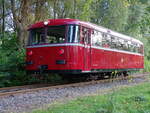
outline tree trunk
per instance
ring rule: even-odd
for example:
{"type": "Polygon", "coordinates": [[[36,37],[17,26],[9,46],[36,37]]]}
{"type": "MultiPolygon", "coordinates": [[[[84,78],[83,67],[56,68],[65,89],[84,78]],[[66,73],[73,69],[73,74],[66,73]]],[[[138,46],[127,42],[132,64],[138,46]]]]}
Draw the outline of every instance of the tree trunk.
{"type": "Polygon", "coordinates": [[[56,19],[56,10],[57,0],[54,0],[54,6],[53,10],[55,11],[53,11],[54,15],[54,19],[56,19]]]}
{"type": "Polygon", "coordinates": [[[36,0],[35,6],[36,4],[35,11],[35,22],[43,20],[46,16],[45,6],[44,6],[46,1],[44,0],[40,1],[42,0],[36,0]]]}
{"type": "Polygon", "coordinates": [[[25,47],[27,44],[27,33],[28,35],[27,30],[29,23],[30,25],[29,15],[30,11],[29,13],[30,8],[29,5],[30,7],[30,2],[27,0],[21,0],[20,8],[20,12],[16,12],[15,7],[15,0],[10,0],[11,4],[11,8],[13,16],[13,20],[15,27],[16,25],[16,29],[15,31],[17,32],[17,36],[19,43],[19,44],[21,47],[25,47]]]}
{"type": "Polygon", "coordinates": [[[4,37],[5,31],[5,9],[4,0],[2,2],[2,7],[3,11],[2,16],[3,20],[2,25],[2,32],[4,37]]]}

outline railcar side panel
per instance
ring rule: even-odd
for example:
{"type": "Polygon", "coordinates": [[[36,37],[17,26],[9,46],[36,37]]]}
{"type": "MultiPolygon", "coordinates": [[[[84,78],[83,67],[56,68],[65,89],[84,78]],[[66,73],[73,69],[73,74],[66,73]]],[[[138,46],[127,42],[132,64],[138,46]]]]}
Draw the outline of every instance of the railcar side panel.
{"type": "Polygon", "coordinates": [[[139,69],[144,67],[143,63],[144,59],[142,55],[138,55],[125,53],[119,52],[120,51],[117,52],[101,49],[92,48],[92,63],[91,68],[94,69],[135,69],[135,68],[139,69]]]}

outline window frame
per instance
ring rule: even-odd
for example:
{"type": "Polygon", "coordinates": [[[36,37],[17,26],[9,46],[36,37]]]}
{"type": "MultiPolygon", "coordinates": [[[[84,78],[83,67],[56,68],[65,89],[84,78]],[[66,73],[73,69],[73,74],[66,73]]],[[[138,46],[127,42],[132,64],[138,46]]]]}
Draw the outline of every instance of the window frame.
{"type": "Polygon", "coordinates": [[[38,45],[42,45],[53,44],[61,44],[59,43],[48,43],[46,42],[47,38],[48,34],[47,36],[48,30],[48,28],[52,27],[56,27],[63,26],[65,27],[64,38],[65,39],[63,43],[66,43],[66,35],[67,31],[66,33],[67,27],[67,25],[59,25],[55,26],[48,26],[39,28],[31,29],[29,30],[28,41],[28,46],[38,45]],[[34,39],[34,37],[31,32],[33,32],[38,33],[33,30],[39,30],[37,29],[42,30],[43,28],[44,31],[43,36],[44,34],[45,39],[44,37],[45,42],[44,43],[40,43],[39,40],[41,39],[36,39],[39,41],[37,42],[39,43],[35,44],[32,43],[34,39]]]}

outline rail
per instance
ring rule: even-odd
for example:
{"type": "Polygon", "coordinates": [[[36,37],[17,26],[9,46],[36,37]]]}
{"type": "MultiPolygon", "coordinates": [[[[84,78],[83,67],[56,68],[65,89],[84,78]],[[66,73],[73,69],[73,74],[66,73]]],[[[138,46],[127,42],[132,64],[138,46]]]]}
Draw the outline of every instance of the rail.
{"type": "Polygon", "coordinates": [[[143,78],[150,75],[149,73],[145,73],[147,74],[142,74],[129,76],[123,77],[114,78],[101,80],[91,81],[86,82],[72,83],[60,85],[44,84],[27,85],[23,86],[8,87],[6,88],[0,88],[0,97],[4,96],[8,96],[13,95],[24,93],[37,92],[35,91],[45,90],[59,88],[75,87],[79,87],[80,85],[80,87],[88,85],[92,85],[96,84],[112,82],[122,80],[131,80],[135,78],[140,78],[144,77],[143,78]]]}

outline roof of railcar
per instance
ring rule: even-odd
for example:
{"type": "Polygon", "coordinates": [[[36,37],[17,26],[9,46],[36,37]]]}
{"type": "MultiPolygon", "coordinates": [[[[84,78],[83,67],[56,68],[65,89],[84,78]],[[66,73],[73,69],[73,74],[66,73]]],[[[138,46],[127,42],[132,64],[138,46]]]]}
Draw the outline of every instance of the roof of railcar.
{"type": "MultiPolygon", "coordinates": [[[[73,24],[82,25],[86,27],[90,28],[103,32],[110,34],[114,36],[129,40],[135,42],[142,44],[143,44],[142,42],[136,39],[126,35],[113,31],[107,28],[105,28],[101,26],[96,25],[91,23],[82,21],[75,19],[48,19],[47,22],[48,20],[48,25],[46,26],[53,26],[62,25],[73,24]]],[[[44,22],[45,21],[42,21],[38,22],[34,24],[33,24],[29,27],[29,31],[31,29],[37,28],[41,28],[45,27],[44,22]]]]}
{"type": "MultiPolygon", "coordinates": [[[[49,22],[47,26],[54,26],[61,25],[74,24],[79,24],[80,21],[76,19],[48,19],[47,22],[49,22]]],[[[45,26],[44,23],[46,21],[41,21],[39,22],[38,22],[34,24],[32,24],[29,28],[29,29],[40,28],[44,27],[45,26]]]]}

